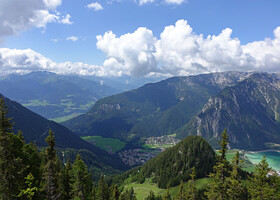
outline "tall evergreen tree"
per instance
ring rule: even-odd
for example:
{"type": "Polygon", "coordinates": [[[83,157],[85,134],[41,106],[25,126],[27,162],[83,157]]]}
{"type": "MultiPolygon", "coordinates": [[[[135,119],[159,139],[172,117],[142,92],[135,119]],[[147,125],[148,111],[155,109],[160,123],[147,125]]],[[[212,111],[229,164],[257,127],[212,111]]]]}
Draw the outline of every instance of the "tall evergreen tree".
{"type": "Polygon", "coordinates": [[[218,161],[214,167],[214,172],[210,174],[210,177],[213,178],[213,181],[209,186],[205,194],[206,194],[207,198],[211,200],[227,200],[228,198],[227,189],[228,191],[228,185],[226,179],[229,175],[229,164],[227,160],[226,159],[227,146],[229,142],[228,137],[228,135],[226,129],[221,133],[221,138],[222,138],[220,142],[221,149],[219,151],[220,155],[218,157],[218,161]]]}
{"type": "Polygon", "coordinates": [[[50,131],[49,129],[49,135],[46,139],[48,146],[46,150],[46,163],[44,167],[44,182],[45,180],[44,189],[45,193],[46,191],[46,196],[47,200],[55,200],[59,198],[60,194],[58,188],[58,174],[59,172],[57,170],[57,160],[55,148],[55,139],[54,134],[51,129],[50,131]]]}
{"type": "Polygon", "coordinates": [[[39,188],[35,186],[34,185],[34,180],[35,180],[34,176],[30,173],[31,174],[28,174],[26,178],[25,177],[26,181],[27,182],[25,182],[27,186],[26,188],[21,190],[20,195],[19,193],[18,197],[23,197],[29,200],[32,200],[36,192],[37,193],[39,189],[39,188]]]}
{"type": "Polygon", "coordinates": [[[21,186],[23,185],[24,181],[22,174],[23,165],[22,164],[22,160],[19,156],[23,145],[23,142],[21,138],[12,133],[12,124],[10,121],[11,119],[7,117],[8,109],[4,102],[3,97],[0,100],[0,178],[1,182],[0,187],[0,199],[5,200],[11,200],[16,199],[20,191],[21,186]]]}
{"type": "Polygon", "coordinates": [[[147,200],[155,200],[156,198],[156,197],[153,191],[151,189],[149,195],[144,199],[147,200]]]}
{"type": "Polygon", "coordinates": [[[123,193],[122,194],[120,198],[122,200],[137,200],[136,197],[133,187],[131,187],[131,188],[127,190],[123,193]]]}
{"type": "Polygon", "coordinates": [[[196,172],[195,167],[192,168],[192,174],[191,172],[190,177],[191,179],[187,182],[186,195],[186,199],[191,200],[197,200],[198,198],[198,192],[195,186],[195,182],[196,172]]]}
{"type": "Polygon", "coordinates": [[[171,200],[171,196],[169,190],[169,186],[167,186],[167,189],[164,195],[163,196],[163,200],[171,200]]]}
{"type": "Polygon", "coordinates": [[[179,193],[175,196],[175,200],[185,200],[186,199],[186,195],[183,181],[181,180],[179,187],[179,193]]]}
{"type": "Polygon", "coordinates": [[[118,188],[117,185],[113,185],[112,196],[112,200],[118,200],[120,196],[120,193],[118,188]]]}
{"type": "Polygon", "coordinates": [[[232,165],[232,172],[231,170],[230,175],[227,179],[228,188],[227,191],[228,199],[231,200],[239,200],[244,199],[246,198],[244,188],[242,185],[241,180],[241,178],[238,171],[239,165],[239,151],[237,151],[235,157],[233,158],[232,165]]]}
{"type": "Polygon", "coordinates": [[[255,171],[252,177],[249,178],[250,182],[248,190],[251,199],[256,200],[262,199],[265,200],[271,200],[275,199],[275,190],[272,186],[270,180],[268,176],[268,173],[271,169],[268,164],[266,160],[266,159],[265,155],[262,160],[260,162],[255,168],[255,171]]]}
{"type": "Polygon", "coordinates": [[[60,186],[61,194],[60,199],[63,200],[68,200],[72,197],[70,196],[71,190],[71,179],[73,180],[71,172],[72,168],[70,161],[70,159],[68,159],[65,166],[61,171],[60,186]]]}
{"type": "Polygon", "coordinates": [[[79,154],[77,154],[77,156],[73,164],[72,169],[72,174],[73,178],[72,182],[73,182],[71,189],[72,187],[72,199],[79,200],[89,200],[91,197],[92,185],[92,181],[90,176],[88,172],[87,166],[85,164],[82,160],[79,154]]]}
{"type": "Polygon", "coordinates": [[[97,191],[97,200],[108,200],[109,198],[109,191],[108,186],[105,182],[104,180],[104,176],[102,175],[99,181],[97,191]]]}

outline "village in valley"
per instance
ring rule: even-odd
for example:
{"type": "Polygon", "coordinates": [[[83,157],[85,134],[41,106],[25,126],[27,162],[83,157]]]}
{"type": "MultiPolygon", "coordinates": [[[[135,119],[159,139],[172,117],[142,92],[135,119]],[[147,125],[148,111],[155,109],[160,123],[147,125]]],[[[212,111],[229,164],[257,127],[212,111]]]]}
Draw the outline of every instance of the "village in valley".
{"type": "Polygon", "coordinates": [[[164,135],[166,136],[154,137],[149,137],[145,139],[145,144],[143,145],[143,149],[131,149],[122,151],[118,153],[118,155],[126,165],[131,167],[141,165],[145,163],[150,159],[154,157],[163,151],[167,148],[171,147],[177,144],[180,140],[175,138],[175,135],[164,135]]]}

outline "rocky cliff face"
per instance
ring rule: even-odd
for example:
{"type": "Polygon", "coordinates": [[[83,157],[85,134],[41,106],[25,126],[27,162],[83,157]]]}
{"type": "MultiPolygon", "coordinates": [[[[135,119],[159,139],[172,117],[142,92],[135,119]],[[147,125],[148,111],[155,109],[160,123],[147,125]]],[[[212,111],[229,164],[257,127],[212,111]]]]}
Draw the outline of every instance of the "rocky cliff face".
{"type": "Polygon", "coordinates": [[[229,146],[248,149],[260,149],[265,148],[265,143],[269,142],[280,143],[280,82],[278,76],[260,73],[253,74],[234,86],[229,87],[220,92],[218,95],[209,99],[199,114],[192,118],[193,119],[178,132],[178,136],[182,137],[193,134],[202,136],[208,139],[213,145],[217,144],[217,141],[220,137],[220,133],[226,128],[228,131],[230,140],[231,142],[229,146]]]}

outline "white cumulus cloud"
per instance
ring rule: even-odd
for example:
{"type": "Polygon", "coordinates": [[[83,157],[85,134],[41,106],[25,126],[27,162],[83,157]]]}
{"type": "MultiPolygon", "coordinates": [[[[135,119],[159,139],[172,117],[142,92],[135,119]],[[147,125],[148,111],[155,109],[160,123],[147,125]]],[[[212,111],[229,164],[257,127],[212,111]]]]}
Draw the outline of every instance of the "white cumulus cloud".
{"type": "Polygon", "coordinates": [[[153,32],[145,27],[141,27],[131,33],[127,33],[117,37],[111,30],[105,33],[97,36],[97,48],[104,52],[106,56],[103,66],[92,65],[79,62],[75,63],[69,62],[56,63],[40,54],[30,49],[20,50],[16,49],[0,48],[0,74],[19,73],[25,73],[33,71],[44,70],[62,74],[96,75],[97,76],[114,76],[131,75],[137,77],[152,75],[162,75],[169,76],[188,75],[204,73],[228,71],[255,71],[280,72],[280,26],[274,30],[274,37],[242,45],[239,39],[232,37],[232,29],[226,28],[216,35],[210,35],[206,36],[195,33],[186,20],[178,20],[174,25],[166,26],[158,38],[154,36],[153,32]]]}
{"type": "Polygon", "coordinates": [[[79,38],[75,36],[69,36],[71,37],[67,37],[66,40],[70,40],[74,42],[78,40],[79,38]]]}
{"type": "Polygon", "coordinates": [[[140,6],[146,4],[158,2],[158,3],[162,3],[172,5],[180,5],[184,3],[185,2],[187,1],[185,0],[139,0],[138,2],[140,6]]]}
{"type": "Polygon", "coordinates": [[[108,58],[104,63],[104,67],[112,71],[116,71],[116,73],[126,74],[130,74],[134,76],[141,76],[145,75],[150,72],[156,70],[157,61],[154,55],[156,51],[155,47],[156,39],[153,35],[152,31],[142,27],[137,29],[134,33],[130,33],[123,35],[119,38],[114,34],[111,31],[106,33],[102,36],[101,35],[97,36],[97,48],[105,52],[108,58]]]}
{"type": "Polygon", "coordinates": [[[48,23],[56,22],[61,23],[70,23],[70,15],[63,16],[55,10],[56,8],[62,4],[62,0],[29,0],[25,1],[19,0],[0,0],[0,38],[4,38],[4,37],[18,34],[20,32],[25,30],[30,27],[34,26],[40,28],[45,28],[48,23]]]}
{"type": "Polygon", "coordinates": [[[65,24],[70,24],[70,25],[74,23],[70,20],[71,16],[70,14],[66,14],[65,16],[61,18],[60,23],[65,24]]]}
{"type": "Polygon", "coordinates": [[[185,0],[165,0],[165,3],[170,4],[175,4],[179,5],[185,2],[185,0]]]}
{"type": "Polygon", "coordinates": [[[276,28],[274,32],[274,38],[268,38],[262,41],[256,41],[242,46],[239,39],[231,37],[232,31],[230,28],[226,28],[217,35],[209,35],[205,37],[201,34],[196,34],[186,20],[178,20],[174,25],[166,26],[158,39],[154,36],[152,31],[146,28],[138,28],[135,32],[122,35],[118,37],[111,31],[107,32],[103,35],[97,36],[97,48],[101,50],[106,54],[107,58],[104,62],[104,67],[119,74],[126,74],[136,76],[142,76],[154,73],[158,73],[174,75],[185,75],[233,70],[238,71],[257,71],[280,72],[280,27],[276,28]]]}
{"type": "Polygon", "coordinates": [[[152,3],[156,0],[139,0],[139,5],[141,5],[149,3],[152,3]]]}
{"type": "Polygon", "coordinates": [[[12,73],[18,73],[25,74],[34,71],[48,71],[60,74],[69,74],[88,75],[105,76],[112,75],[110,71],[106,71],[103,67],[95,65],[91,65],[79,62],[74,63],[68,62],[56,63],[40,54],[30,49],[26,49],[20,50],[18,49],[0,48],[0,75],[6,75],[12,73]]]}
{"type": "Polygon", "coordinates": [[[91,9],[94,9],[96,11],[103,10],[103,8],[101,4],[97,2],[93,2],[87,5],[87,7],[91,9]]]}

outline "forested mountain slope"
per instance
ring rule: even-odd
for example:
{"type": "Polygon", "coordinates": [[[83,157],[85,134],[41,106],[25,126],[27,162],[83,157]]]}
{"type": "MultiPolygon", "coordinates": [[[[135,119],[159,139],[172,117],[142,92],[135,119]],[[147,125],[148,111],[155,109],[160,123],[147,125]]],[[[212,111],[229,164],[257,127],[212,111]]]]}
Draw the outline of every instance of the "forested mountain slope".
{"type": "Polygon", "coordinates": [[[133,182],[135,181],[140,182],[144,182],[146,178],[151,178],[153,182],[158,184],[158,187],[163,188],[172,187],[180,184],[180,181],[186,181],[190,178],[191,170],[194,166],[197,171],[197,178],[206,177],[212,171],[216,161],[216,155],[212,148],[202,137],[198,136],[189,136],[183,140],[179,143],[173,147],[167,149],[163,152],[154,158],[150,160],[142,166],[131,170],[122,175],[117,176],[114,181],[118,182],[119,180],[123,181],[128,178],[133,182]]]}
{"type": "Polygon", "coordinates": [[[106,152],[83,140],[80,137],[73,133],[68,129],[59,124],[52,121],[46,119],[22,106],[16,102],[9,99],[0,94],[0,98],[4,98],[5,103],[8,107],[8,116],[12,118],[12,122],[14,123],[14,132],[17,133],[20,129],[23,133],[23,135],[27,143],[32,142],[40,146],[46,146],[45,138],[48,136],[49,128],[55,133],[56,145],[59,148],[71,148],[79,150],[80,149],[85,149],[93,153],[96,157],[97,161],[104,163],[118,169],[124,169],[124,165],[115,155],[111,155],[106,152]]]}
{"type": "Polygon", "coordinates": [[[67,127],[78,135],[99,135],[107,137],[113,137],[125,139],[129,139],[134,136],[158,136],[172,133],[185,124],[195,115],[199,112],[210,97],[216,95],[223,89],[229,86],[235,85],[239,81],[245,78],[249,74],[237,72],[226,72],[222,73],[218,73],[184,77],[175,77],[156,83],[146,85],[138,89],[107,97],[97,101],[88,113],[81,115],[63,123],[67,127]]]}

